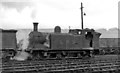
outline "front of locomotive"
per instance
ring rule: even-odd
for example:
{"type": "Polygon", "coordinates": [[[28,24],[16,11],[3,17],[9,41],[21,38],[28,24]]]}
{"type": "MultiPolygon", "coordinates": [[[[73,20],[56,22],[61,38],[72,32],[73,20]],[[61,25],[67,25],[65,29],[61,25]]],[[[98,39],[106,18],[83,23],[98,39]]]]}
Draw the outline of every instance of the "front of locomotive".
{"type": "Polygon", "coordinates": [[[30,53],[31,55],[37,59],[39,59],[41,55],[42,56],[43,56],[43,52],[49,48],[45,45],[44,45],[46,41],[46,35],[45,35],[41,32],[38,31],[38,25],[39,23],[38,22],[34,22],[33,25],[33,31],[29,33],[29,43],[27,49],[25,51],[30,53]]]}
{"type": "Polygon", "coordinates": [[[39,23],[35,22],[33,24],[34,27],[32,32],[30,32],[29,37],[29,43],[28,48],[37,48],[35,49],[40,48],[44,48],[43,44],[45,43],[46,39],[46,37],[40,32],[38,32],[38,24],[39,23]]]}

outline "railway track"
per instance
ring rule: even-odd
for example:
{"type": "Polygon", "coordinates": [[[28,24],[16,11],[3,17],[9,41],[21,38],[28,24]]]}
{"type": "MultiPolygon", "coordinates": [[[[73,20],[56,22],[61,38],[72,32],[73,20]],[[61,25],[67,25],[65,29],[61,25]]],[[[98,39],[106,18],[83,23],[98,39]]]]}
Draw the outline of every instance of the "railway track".
{"type": "Polygon", "coordinates": [[[25,72],[29,71],[29,72],[33,71],[38,72],[58,72],[63,71],[61,72],[70,71],[78,70],[82,72],[88,71],[91,72],[103,71],[107,71],[120,70],[120,61],[118,57],[110,56],[106,56],[106,58],[102,57],[98,56],[100,57],[98,57],[87,59],[76,59],[60,60],[51,60],[43,61],[45,60],[41,61],[24,61],[26,62],[15,61],[14,63],[12,62],[10,63],[6,62],[8,63],[4,63],[2,64],[2,68],[0,68],[0,70],[1,70],[6,73],[7,72],[25,72]]]}

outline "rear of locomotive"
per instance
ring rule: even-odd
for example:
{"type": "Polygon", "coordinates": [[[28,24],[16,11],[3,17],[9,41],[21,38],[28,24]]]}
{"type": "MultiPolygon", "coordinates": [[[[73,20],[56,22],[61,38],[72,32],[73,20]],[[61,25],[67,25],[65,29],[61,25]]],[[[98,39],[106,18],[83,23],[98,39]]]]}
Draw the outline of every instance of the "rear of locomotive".
{"type": "Polygon", "coordinates": [[[9,60],[11,58],[9,57],[14,57],[16,53],[17,44],[16,35],[17,30],[5,30],[1,29],[0,32],[0,49],[1,57],[3,60],[7,60],[5,59],[9,60]]]}
{"type": "Polygon", "coordinates": [[[80,50],[81,49],[83,50],[81,51],[83,54],[80,55],[83,55],[84,54],[84,56],[87,55],[88,56],[92,56],[94,54],[98,54],[99,52],[99,38],[101,34],[102,33],[95,32],[95,30],[94,29],[90,29],[86,28],[87,29],[73,29],[68,32],[71,33],[75,35],[77,34],[78,35],[82,36],[81,39],[83,40],[79,40],[81,41],[79,42],[83,44],[80,46],[80,50]]]}

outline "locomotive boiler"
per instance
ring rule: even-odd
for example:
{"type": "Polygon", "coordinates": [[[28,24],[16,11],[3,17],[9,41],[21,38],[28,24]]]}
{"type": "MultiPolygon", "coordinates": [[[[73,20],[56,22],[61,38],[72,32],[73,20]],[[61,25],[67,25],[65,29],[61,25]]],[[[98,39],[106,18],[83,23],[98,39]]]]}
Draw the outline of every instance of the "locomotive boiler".
{"type": "Polygon", "coordinates": [[[54,33],[44,34],[42,32],[38,32],[38,23],[36,22],[34,23],[33,24],[34,27],[33,30],[29,35],[29,44],[27,49],[25,50],[28,52],[33,56],[32,59],[38,59],[55,58],[59,59],[66,58],[71,58],[75,57],[79,58],[89,56],[87,57],[91,57],[94,53],[95,51],[99,49],[99,38],[101,34],[92,29],[70,29],[68,33],[62,33],[61,30],[60,26],[56,26],[54,29],[54,33]]]}

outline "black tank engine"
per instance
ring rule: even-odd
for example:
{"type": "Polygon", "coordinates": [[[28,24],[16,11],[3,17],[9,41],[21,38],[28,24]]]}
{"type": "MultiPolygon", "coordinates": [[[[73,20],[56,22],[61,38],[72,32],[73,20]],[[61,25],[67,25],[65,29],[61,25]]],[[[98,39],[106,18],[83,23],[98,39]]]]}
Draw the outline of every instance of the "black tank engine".
{"type": "Polygon", "coordinates": [[[63,33],[61,32],[61,28],[58,26],[55,27],[54,32],[55,33],[45,34],[41,33],[43,32],[38,32],[38,23],[36,22],[32,24],[34,25],[34,27],[33,31],[29,34],[29,43],[28,47],[26,51],[30,53],[31,55],[32,53],[33,58],[37,59],[54,58],[61,58],[59,59],[65,58],[78,57],[78,58],[87,56],[91,57],[94,54],[96,53],[93,53],[99,49],[99,38],[101,34],[92,29],[70,29],[68,33],[63,33]]]}

